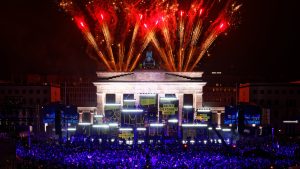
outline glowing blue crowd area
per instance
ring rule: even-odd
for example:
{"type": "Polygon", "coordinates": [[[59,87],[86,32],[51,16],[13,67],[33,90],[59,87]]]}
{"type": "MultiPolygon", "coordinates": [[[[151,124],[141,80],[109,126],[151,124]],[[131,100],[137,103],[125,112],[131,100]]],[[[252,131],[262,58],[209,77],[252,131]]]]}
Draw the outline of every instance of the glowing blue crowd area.
{"type": "Polygon", "coordinates": [[[217,144],[189,144],[175,143],[166,145],[164,144],[141,144],[134,146],[133,145],[121,144],[106,142],[101,143],[95,139],[85,138],[84,141],[79,139],[68,143],[59,144],[55,142],[46,142],[32,143],[30,148],[24,144],[18,142],[16,152],[19,163],[19,168],[26,168],[28,165],[31,168],[85,168],[89,169],[106,168],[273,168],[287,168],[290,166],[299,166],[300,162],[296,155],[299,150],[299,145],[290,143],[286,145],[268,142],[263,144],[252,144],[239,142],[235,145],[228,147],[217,144]]]}

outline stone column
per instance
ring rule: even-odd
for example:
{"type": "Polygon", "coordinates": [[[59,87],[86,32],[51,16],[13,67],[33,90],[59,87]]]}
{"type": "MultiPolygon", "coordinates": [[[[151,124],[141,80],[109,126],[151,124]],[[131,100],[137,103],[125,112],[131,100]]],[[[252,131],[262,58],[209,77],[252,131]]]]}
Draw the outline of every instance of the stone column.
{"type": "Polygon", "coordinates": [[[140,94],[138,93],[134,93],[135,104],[136,108],[139,104],[140,106],[140,94]]]}
{"type": "Polygon", "coordinates": [[[217,127],[220,127],[221,125],[221,112],[219,111],[217,111],[217,127]]]}
{"type": "Polygon", "coordinates": [[[97,114],[100,115],[104,115],[105,114],[104,111],[105,97],[105,93],[97,93],[97,110],[98,110],[97,114]]]}
{"type": "Polygon", "coordinates": [[[90,113],[90,117],[91,115],[90,119],[90,123],[93,124],[93,121],[95,110],[92,110],[90,113]]]}
{"type": "Polygon", "coordinates": [[[82,112],[79,112],[79,123],[82,123],[82,112]]]}
{"type": "Polygon", "coordinates": [[[117,104],[121,104],[122,106],[123,102],[123,94],[121,93],[116,93],[116,102],[117,104]]]}
{"type": "Polygon", "coordinates": [[[194,120],[196,116],[197,109],[202,108],[202,93],[194,93],[193,96],[193,107],[195,111],[194,112],[194,120]]]}
{"type": "Polygon", "coordinates": [[[178,109],[178,125],[181,126],[182,122],[182,116],[183,102],[183,93],[177,93],[176,96],[177,97],[179,102],[178,109]]]}
{"type": "Polygon", "coordinates": [[[160,98],[165,96],[165,94],[163,93],[158,93],[158,97],[157,100],[158,98],[157,105],[157,111],[158,115],[157,113],[158,119],[157,117],[157,121],[158,123],[160,118],[159,111],[160,98]]]}

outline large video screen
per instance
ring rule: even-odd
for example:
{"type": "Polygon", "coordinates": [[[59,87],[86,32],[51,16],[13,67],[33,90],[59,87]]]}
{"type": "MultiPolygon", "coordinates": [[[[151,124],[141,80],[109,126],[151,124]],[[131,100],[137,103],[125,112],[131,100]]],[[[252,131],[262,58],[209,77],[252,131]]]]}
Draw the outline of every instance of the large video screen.
{"type": "Polygon", "coordinates": [[[249,106],[245,106],[244,111],[244,124],[247,125],[251,125],[253,124],[258,125],[260,124],[261,114],[260,108],[258,106],[254,106],[250,105],[249,106]]]}
{"type": "Polygon", "coordinates": [[[225,111],[224,124],[237,124],[238,112],[238,108],[235,106],[225,106],[225,111]]]}
{"type": "Polygon", "coordinates": [[[261,110],[258,106],[254,105],[241,105],[237,106],[226,106],[225,109],[225,113],[224,124],[237,124],[238,122],[238,118],[244,121],[244,125],[251,125],[256,124],[254,125],[259,125],[261,121],[261,110]]]}

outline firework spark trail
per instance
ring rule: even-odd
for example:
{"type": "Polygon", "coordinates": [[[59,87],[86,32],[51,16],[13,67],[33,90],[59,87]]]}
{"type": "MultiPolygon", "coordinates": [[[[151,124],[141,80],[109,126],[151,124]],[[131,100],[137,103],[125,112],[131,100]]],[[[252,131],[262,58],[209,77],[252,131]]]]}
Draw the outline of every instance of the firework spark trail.
{"type": "Polygon", "coordinates": [[[102,25],[102,29],[105,40],[106,41],[107,51],[110,57],[112,65],[113,66],[115,71],[117,71],[117,67],[116,66],[114,57],[113,52],[111,46],[111,36],[108,28],[106,23],[103,23],[102,25]]]}
{"type": "Polygon", "coordinates": [[[199,37],[200,37],[201,32],[201,28],[202,24],[201,20],[199,20],[194,30],[192,35],[191,46],[188,53],[188,57],[184,67],[183,71],[187,71],[188,66],[193,55],[196,49],[196,45],[199,37]]]}
{"type": "Polygon", "coordinates": [[[103,54],[99,49],[97,44],[94,39],[94,38],[91,33],[92,32],[82,32],[84,33],[87,40],[95,50],[97,54],[104,63],[109,70],[112,71],[112,69],[108,62],[106,58],[103,54]]]}
{"type": "Polygon", "coordinates": [[[92,34],[86,26],[85,22],[83,21],[84,20],[78,17],[75,17],[75,20],[81,29],[81,31],[83,34],[85,38],[92,47],[93,47],[97,54],[104,63],[106,66],[108,70],[112,71],[112,69],[108,62],[106,58],[101,51],[100,51],[98,46],[92,34]]]}
{"type": "Polygon", "coordinates": [[[195,68],[197,64],[201,59],[203,57],[205,53],[214,41],[218,36],[219,35],[215,32],[217,31],[213,31],[205,41],[203,44],[203,47],[201,47],[201,51],[196,60],[192,65],[193,66],[189,67],[188,71],[191,71],[195,68]]]}
{"type": "Polygon", "coordinates": [[[169,30],[166,26],[165,21],[164,23],[164,18],[162,18],[163,22],[163,26],[162,30],[165,41],[166,41],[167,49],[168,58],[172,67],[173,70],[176,71],[176,68],[173,54],[171,45],[170,38],[169,30]]]}
{"type": "Polygon", "coordinates": [[[163,60],[163,63],[164,61],[166,67],[168,70],[169,71],[173,71],[173,70],[170,65],[167,58],[166,54],[163,48],[161,48],[159,43],[155,35],[156,34],[153,34],[150,36],[151,40],[158,51],[163,60]]]}
{"type": "Polygon", "coordinates": [[[103,62],[109,71],[133,71],[141,58],[144,51],[151,42],[163,62],[163,67],[170,71],[192,71],[204,56],[206,52],[219,35],[224,32],[231,22],[233,26],[238,23],[236,15],[241,7],[240,0],[212,0],[208,1],[200,0],[187,1],[167,0],[152,0],[148,1],[138,0],[128,0],[116,1],[96,0],[79,2],[75,0],[60,0],[59,5],[68,13],[73,17],[87,18],[89,25],[75,20],[88,43],[93,47],[101,61],[103,62]],[[142,25],[148,24],[149,30],[143,33],[142,25]],[[137,16],[144,16],[143,19],[137,19],[137,16]],[[163,20],[162,25],[158,25],[160,20],[163,20]],[[139,44],[141,44],[141,48],[136,49],[139,44]],[[159,29],[155,29],[156,25],[159,29]],[[205,8],[205,13],[202,12],[205,8]],[[93,29],[90,32],[89,28],[93,29]]]}
{"type": "Polygon", "coordinates": [[[180,14],[179,29],[179,38],[180,42],[178,55],[178,70],[180,71],[182,70],[182,66],[184,58],[183,54],[184,52],[183,44],[184,30],[184,24],[183,15],[183,11],[181,11],[180,14]]]}
{"type": "Polygon", "coordinates": [[[128,55],[127,56],[127,60],[125,68],[125,71],[129,70],[128,69],[128,67],[131,61],[134,49],[134,45],[133,47],[136,38],[140,23],[141,22],[137,22],[135,25],[132,37],[131,43],[129,49],[128,55]]]}
{"type": "Polygon", "coordinates": [[[122,71],[123,70],[123,66],[124,52],[125,50],[123,42],[122,44],[118,44],[119,52],[119,71],[122,71]]]}

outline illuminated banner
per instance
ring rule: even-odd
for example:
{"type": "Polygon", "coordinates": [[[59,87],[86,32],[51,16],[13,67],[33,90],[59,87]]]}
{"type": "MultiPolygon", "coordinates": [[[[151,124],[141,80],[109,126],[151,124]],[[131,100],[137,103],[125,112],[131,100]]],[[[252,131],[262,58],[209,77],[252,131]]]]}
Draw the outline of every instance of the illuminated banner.
{"type": "Polygon", "coordinates": [[[196,120],[198,120],[202,122],[208,122],[210,119],[211,118],[210,115],[205,113],[206,114],[202,113],[200,115],[200,113],[196,115],[196,120]]]}
{"type": "Polygon", "coordinates": [[[159,119],[161,120],[176,119],[178,119],[178,99],[176,98],[160,98],[159,105],[160,117],[163,117],[159,119]]]}
{"type": "Polygon", "coordinates": [[[151,105],[155,105],[156,103],[156,96],[152,97],[140,97],[140,105],[144,106],[151,105]]]}
{"type": "Polygon", "coordinates": [[[133,139],[134,135],[132,132],[123,132],[118,135],[120,137],[118,138],[126,139],[130,139],[128,138],[133,139]]]}
{"type": "Polygon", "coordinates": [[[105,105],[105,109],[104,107],[105,111],[108,110],[120,110],[120,105],[105,105]]]}
{"type": "Polygon", "coordinates": [[[211,112],[199,112],[199,110],[196,114],[195,121],[198,122],[202,123],[207,124],[211,122],[211,112]]]}
{"type": "Polygon", "coordinates": [[[123,107],[134,107],[135,106],[135,102],[125,102],[125,100],[123,103],[123,107]]]}
{"type": "Polygon", "coordinates": [[[174,107],[176,106],[173,104],[163,104],[161,108],[159,109],[161,110],[163,115],[176,115],[174,114],[178,111],[178,107],[174,107]]]}

